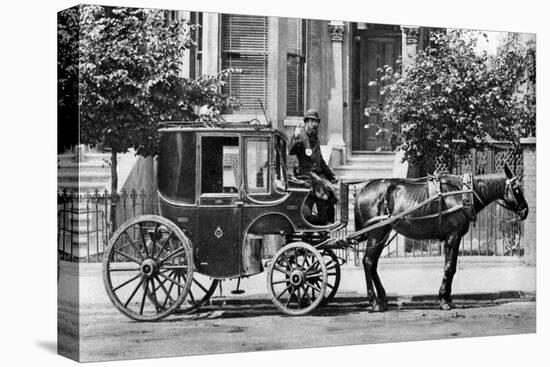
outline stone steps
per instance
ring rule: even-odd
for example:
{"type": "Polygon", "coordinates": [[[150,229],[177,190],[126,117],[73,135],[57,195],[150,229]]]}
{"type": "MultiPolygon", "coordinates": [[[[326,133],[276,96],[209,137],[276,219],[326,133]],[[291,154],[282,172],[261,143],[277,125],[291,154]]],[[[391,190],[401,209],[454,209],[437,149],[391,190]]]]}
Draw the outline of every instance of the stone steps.
{"type": "Polygon", "coordinates": [[[58,155],[58,192],[65,190],[81,194],[86,193],[92,193],[98,190],[101,192],[108,188],[111,178],[110,153],[101,153],[86,151],[79,151],[78,154],[62,154],[58,155]]]}
{"type": "MultiPolygon", "coordinates": [[[[393,177],[393,172],[395,157],[395,153],[391,152],[368,152],[370,153],[356,154],[348,158],[346,164],[332,168],[338,179],[344,181],[365,181],[378,178],[388,178],[393,177]]],[[[347,230],[350,232],[355,230],[354,217],[354,206],[355,194],[354,185],[349,185],[349,192],[348,225],[347,230]]],[[[356,185],[358,193],[363,185],[356,185]]]]}

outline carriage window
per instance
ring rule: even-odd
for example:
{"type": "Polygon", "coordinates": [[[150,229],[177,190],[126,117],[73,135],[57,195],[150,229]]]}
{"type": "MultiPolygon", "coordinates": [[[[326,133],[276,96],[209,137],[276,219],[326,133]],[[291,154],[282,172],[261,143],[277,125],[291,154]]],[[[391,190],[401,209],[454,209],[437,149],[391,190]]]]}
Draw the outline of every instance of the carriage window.
{"type": "Polygon", "coordinates": [[[202,154],[202,163],[201,188],[202,193],[237,193],[241,183],[240,174],[239,141],[237,137],[203,137],[201,150],[202,154]]]}
{"type": "Polygon", "coordinates": [[[268,193],[269,173],[268,148],[268,139],[248,139],[246,145],[246,165],[247,169],[246,173],[247,187],[248,191],[252,193],[268,193]]]}

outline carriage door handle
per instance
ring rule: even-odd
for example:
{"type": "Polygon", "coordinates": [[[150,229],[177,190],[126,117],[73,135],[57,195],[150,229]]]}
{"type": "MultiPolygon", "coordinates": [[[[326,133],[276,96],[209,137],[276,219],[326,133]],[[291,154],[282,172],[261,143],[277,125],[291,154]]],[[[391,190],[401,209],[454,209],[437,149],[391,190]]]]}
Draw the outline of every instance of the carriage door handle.
{"type": "Polygon", "coordinates": [[[244,205],[244,201],[236,201],[235,204],[239,207],[240,207],[244,205]]]}

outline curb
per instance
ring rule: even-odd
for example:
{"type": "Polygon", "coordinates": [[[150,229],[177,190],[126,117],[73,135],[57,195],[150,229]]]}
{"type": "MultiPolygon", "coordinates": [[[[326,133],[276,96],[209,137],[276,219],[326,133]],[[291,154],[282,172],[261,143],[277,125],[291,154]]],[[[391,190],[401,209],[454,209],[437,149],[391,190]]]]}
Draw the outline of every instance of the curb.
{"type": "MultiPolygon", "coordinates": [[[[536,301],[536,294],[532,292],[515,291],[512,290],[508,291],[453,294],[453,302],[458,305],[468,305],[493,303],[497,304],[518,301],[528,301],[532,302],[536,301]]],[[[272,303],[268,294],[256,294],[249,296],[212,296],[209,302],[212,306],[218,304],[236,306],[247,306],[267,304],[271,305],[272,303]]],[[[398,295],[387,295],[388,303],[400,306],[439,305],[439,299],[437,295],[398,295]]],[[[329,304],[368,303],[366,296],[355,292],[342,292],[341,294],[337,293],[334,299],[329,302],[329,304]]]]}

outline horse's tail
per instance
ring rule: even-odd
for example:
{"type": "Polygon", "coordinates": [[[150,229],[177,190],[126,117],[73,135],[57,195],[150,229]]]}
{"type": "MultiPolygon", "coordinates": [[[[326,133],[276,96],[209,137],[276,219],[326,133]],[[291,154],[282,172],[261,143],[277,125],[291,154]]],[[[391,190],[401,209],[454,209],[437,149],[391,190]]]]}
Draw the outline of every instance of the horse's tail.
{"type": "MultiPolygon", "coordinates": [[[[352,184],[362,184],[361,188],[355,196],[353,208],[354,217],[355,231],[358,231],[364,228],[365,219],[361,212],[361,208],[359,206],[359,199],[361,198],[361,194],[366,190],[369,185],[375,182],[379,182],[380,179],[375,178],[370,180],[362,181],[352,182],[352,184]]],[[[365,233],[364,235],[356,239],[359,242],[367,240],[368,233],[365,233]]]]}
{"type": "Polygon", "coordinates": [[[361,192],[371,183],[375,181],[375,179],[371,179],[366,181],[361,181],[351,182],[351,184],[362,184],[361,189],[357,193],[354,198],[354,219],[355,231],[358,231],[364,227],[363,224],[363,220],[359,206],[359,200],[361,192]]]}

